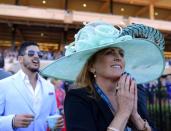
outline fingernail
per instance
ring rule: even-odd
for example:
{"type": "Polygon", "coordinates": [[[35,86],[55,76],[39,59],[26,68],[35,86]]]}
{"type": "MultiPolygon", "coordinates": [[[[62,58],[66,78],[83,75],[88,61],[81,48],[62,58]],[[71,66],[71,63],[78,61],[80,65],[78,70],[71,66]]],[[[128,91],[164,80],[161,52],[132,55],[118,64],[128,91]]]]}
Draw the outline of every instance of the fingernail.
{"type": "Polygon", "coordinates": [[[133,77],[132,76],[132,80],[136,81],[137,80],[133,77]]]}
{"type": "Polygon", "coordinates": [[[126,72],[123,72],[122,75],[126,74],[126,72]]]}

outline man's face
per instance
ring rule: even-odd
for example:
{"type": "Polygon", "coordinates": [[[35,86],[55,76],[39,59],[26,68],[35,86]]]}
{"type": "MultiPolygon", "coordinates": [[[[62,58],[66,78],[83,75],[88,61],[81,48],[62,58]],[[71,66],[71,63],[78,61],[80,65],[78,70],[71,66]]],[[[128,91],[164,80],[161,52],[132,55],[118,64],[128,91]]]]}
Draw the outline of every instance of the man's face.
{"type": "Polygon", "coordinates": [[[23,67],[32,72],[37,72],[39,71],[40,63],[40,59],[41,53],[38,47],[36,46],[28,46],[25,51],[25,53],[22,57],[20,61],[20,63],[23,67]]]}

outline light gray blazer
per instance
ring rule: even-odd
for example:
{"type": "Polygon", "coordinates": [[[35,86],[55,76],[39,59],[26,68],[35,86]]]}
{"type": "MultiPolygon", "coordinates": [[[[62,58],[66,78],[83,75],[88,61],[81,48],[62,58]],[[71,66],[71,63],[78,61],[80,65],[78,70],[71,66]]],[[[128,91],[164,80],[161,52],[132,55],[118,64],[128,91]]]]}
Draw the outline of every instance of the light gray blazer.
{"type": "MultiPolygon", "coordinates": [[[[31,98],[29,97],[28,92],[25,87],[24,83],[20,77],[20,76],[19,72],[14,75],[9,77],[2,80],[0,80],[0,131],[14,131],[12,127],[12,119],[15,114],[27,114],[25,113],[31,114],[35,114],[33,107],[31,98]]],[[[14,130],[16,131],[46,131],[47,127],[46,118],[50,115],[58,114],[59,112],[57,108],[54,87],[47,82],[46,80],[41,77],[41,79],[43,87],[43,93],[42,104],[40,110],[40,112],[36,115],[35,116],[34,121],[30,124],[28,128],[20,128],[14,130]]]]}

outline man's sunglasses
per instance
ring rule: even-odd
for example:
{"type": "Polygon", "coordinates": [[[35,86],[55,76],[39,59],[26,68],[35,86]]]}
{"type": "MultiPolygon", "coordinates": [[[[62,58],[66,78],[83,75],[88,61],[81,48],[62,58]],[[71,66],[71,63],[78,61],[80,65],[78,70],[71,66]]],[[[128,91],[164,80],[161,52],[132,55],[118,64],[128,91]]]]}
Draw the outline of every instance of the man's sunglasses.
{"type": "Polygon", "coordinates": [[[43,56],[43,53],[40,51],[29,50],[29,51],[25,53],[26,56],[26,53],[29,57],[33,57],[36,53],[40,58],[43,56]]]}

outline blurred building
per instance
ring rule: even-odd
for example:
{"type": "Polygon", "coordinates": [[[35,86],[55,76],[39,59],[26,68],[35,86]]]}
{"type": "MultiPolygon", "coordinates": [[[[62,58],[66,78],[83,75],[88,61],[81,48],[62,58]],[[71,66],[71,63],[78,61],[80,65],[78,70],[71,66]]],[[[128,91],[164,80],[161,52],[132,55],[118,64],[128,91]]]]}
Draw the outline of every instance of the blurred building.
{"type": "Polygon", "coordinates": [[[165,37],[166,43],[165,53],[167,58],[171,58],[171,0],[1,0],[0,3],[0,52],[2,52],[6,49],[10,48],[14,50],[19,46],[21,41],[28,40],[33,40],[39,43],[41,50],[45,51],[56,52],[63,50],[64,46],[74,40],[74,35],[81,26],[83,22],[87,22],[95,20],[102,20],[113,24],[114,25],[119,25],[123,27],[132,23],[141,23],[150,26],[154,27],[162,31],[165,37]]]}

